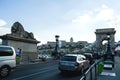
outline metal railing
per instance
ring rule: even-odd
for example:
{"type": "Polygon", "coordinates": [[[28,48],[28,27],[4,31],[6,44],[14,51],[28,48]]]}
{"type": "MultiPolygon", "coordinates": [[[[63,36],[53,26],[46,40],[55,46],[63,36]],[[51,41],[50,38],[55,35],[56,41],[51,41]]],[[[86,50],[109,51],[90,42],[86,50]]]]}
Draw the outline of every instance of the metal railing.
{"type": "Polygon", "coordinates": [[[101,60],[97,61],[89,67],[89,69],[84,73],[80,79],[81,80],[97,80],[97,66],[100,61],[101,60]],[[93,76],[94,74],[94,78],[93,76]],[[90,79],[87,79],[88,78],[90,79]]]}

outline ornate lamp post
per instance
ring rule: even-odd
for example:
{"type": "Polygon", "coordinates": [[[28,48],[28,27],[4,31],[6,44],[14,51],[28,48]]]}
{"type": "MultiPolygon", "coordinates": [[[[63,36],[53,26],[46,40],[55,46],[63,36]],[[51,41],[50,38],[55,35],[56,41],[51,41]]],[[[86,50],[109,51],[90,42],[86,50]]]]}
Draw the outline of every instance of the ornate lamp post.
{"type": "Polygon", "coordinates": [[[107,50],[104,57],[104,60],[108,59],[112,59],[110,60],[114,61],[114,55],[112,53],[110,42],[110,36],[107,37],[108,42],[107,46],[107,50]]]}
{"type": "Polygon", "coordinates": [[[59,36],[60,35],[55,35],[56,43],[55,50],[53,51],[55,51],[54,55],[56,58],[59,57],[58,50],[59,38],[58,40],[59,36]]]}
{"type": "Polygon", "coordinates": [[[108,41],[106,54],[111,55],[112,53],[110,43],[110,37],[108,35],[107,39],[108,41]]]}

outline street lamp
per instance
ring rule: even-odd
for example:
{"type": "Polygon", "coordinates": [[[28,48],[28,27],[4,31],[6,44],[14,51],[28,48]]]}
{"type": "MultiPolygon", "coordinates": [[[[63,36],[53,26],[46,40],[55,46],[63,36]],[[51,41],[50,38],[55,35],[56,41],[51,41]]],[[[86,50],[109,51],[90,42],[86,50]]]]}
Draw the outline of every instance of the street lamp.
{"type": "Polygon", "coordinates": [[[58,50],[59,38],[58,40],[59,36],[60,35],[55,35],[56,42],[55,51],[55,56],[56,58],[59,57],[58,50]]]}
{"type": "Polygon", "coordinates": [[[110,42],[110,36],[108,34],[107,39],[108,43],[107,46],[107,50],[104,57],[104,60],[108,59],[112,59],[110,60],[114,61],[114,55],[112,54],[110,42]]]}
{"type": "Polygon", "coordinates": [[[106,54],[111,55],[112,54],[110,42],[110,36],[108,34],[107,39],[108,41],[106,54]]]}

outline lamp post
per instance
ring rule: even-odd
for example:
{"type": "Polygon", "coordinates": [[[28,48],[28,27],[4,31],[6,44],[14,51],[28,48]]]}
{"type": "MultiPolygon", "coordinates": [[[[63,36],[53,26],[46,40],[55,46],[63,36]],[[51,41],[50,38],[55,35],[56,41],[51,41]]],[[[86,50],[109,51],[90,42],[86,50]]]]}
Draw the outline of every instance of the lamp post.
{"type": "Polygon", "coordinates": [[[55,35],[56,42],[55,51],[54,49],[55,53],[55,58],[58,58],[59,57],[58,50],[59,38],[58,40],[59,36],[60,35],[55,35]]]}
{"type": "Polygon", "coordinates": [[[112,59],[110,60],[114,61],[114,55],[112,53],[110,42],[110,36],[107,37],[108,42],[107,46],[107,50],[104,57],[104,60],[108,59],[112,59]]]}
{"type": "Polygon", "coordinates": [[[110,43],[110,37],[108,35],[107,39],[108,41],[106,54],[111,55],[112,53],[110,43]]]}

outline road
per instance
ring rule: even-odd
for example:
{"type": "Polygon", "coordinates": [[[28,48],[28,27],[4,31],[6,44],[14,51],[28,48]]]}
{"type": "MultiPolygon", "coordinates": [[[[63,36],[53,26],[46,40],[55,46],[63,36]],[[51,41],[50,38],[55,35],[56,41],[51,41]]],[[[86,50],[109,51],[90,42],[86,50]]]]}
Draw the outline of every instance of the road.
{"type": "Polygon", "coordinates": [[[49,61],[47,62],[34,64],[24,65],[17,66],[15,70],[12,71],[10,75],[6,78],[2,80],[79,80],[81,75],[80,73],[73,73],[61,74],[59,70],[58,69],[58,61],[51,61],[49,62],[49,61]]]}
{"type": "Polygon", "coordinates": [[[100,75],[98,76],[98,80],[120,80],[120,57],[119,56],[115,56],[115,67],[111,70],[104,70],[103,68],[103,72],[106,72],[106,76],[104,73],[104,75],[100,75]],[[112,75],[110,75],[111,73],[112,75]],[[109,74],[108,75],[108,73],[109,73],[109,74]],[[113,75],[113,74],[114,74],[115,75],[113,75]]]}

